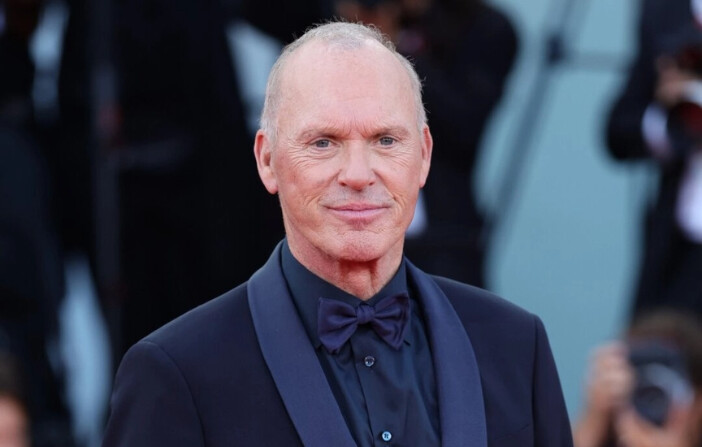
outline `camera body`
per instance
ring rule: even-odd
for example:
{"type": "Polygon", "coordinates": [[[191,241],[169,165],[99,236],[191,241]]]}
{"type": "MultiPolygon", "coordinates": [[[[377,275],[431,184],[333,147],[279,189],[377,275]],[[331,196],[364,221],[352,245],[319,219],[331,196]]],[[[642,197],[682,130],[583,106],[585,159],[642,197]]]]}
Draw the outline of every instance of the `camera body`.
{"type": "Polygon", "coordinates": [[[657,426],[663,426],[668,418],[671,407],[675,404],[680,405],[685,405],[690,403],[694,397],[694,391],[688,376],[686,362],[682,352],[672,344],[663,342],[659,340],[641,340],[629,342],[629,362],[635,373],[635,383],[630,399],[633,407],[641,417],[657,426]]]}

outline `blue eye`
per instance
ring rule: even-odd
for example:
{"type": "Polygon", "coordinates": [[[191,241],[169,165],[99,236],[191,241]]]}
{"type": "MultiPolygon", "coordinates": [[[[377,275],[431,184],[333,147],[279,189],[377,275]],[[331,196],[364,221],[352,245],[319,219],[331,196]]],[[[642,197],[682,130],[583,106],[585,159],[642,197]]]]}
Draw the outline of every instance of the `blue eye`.
{"type": "Polygon", "coordinates": [[[394,138],[386,136],[379,138],[379,143],[384,146],[388,146],[394,144],[396,140],[394,138]]]}
{"type": "Polygon", "coordinates": [[[320,139],[322,140],[318,140],[313,143],[316,148],[328,148],[332,145],[331,144],[330,140],[324,139],[320,139]]]}

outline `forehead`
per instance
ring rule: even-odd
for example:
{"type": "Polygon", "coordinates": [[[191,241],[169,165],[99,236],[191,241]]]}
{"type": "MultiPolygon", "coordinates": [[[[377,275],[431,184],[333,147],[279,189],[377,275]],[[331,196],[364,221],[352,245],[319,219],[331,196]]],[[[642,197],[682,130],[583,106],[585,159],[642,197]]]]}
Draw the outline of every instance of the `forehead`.
{"type": "Polygon", "coordinates": [[[281,79],[281,109],[284,121],[290,119],[290,115],[301,118],[320,117],[328,120],[395,121],[416,121],[416,115],[412,85],[408,74],[395,55],[377,42],[371,41],[357,48],[347,48],[336,45],[313,41],[303,46],[291,55],[281,79]]]}

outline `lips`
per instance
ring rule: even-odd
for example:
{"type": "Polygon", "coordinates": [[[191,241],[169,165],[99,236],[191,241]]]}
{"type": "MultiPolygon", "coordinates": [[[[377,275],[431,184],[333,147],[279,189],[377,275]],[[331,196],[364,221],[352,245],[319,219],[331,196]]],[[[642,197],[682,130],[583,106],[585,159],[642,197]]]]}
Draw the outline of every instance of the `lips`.
{"type": "Polygon", "coordinates": [[[359,211],[357,212],[364,211],[368,211],[387,208],[385,205],[378,204],[356,203],[347,204],[331,206],[329,208],[335,211],[345,211],[352,212],[359,211]]]}
{"type": "Polygon", "coordinates": [[[370,221],[377,217],[389,208],[388,206],[383,204],[357,203],[347,203],[349,204],[335,205],[327,208],[336,216],[344,220],[357,221],[370,221]]]}

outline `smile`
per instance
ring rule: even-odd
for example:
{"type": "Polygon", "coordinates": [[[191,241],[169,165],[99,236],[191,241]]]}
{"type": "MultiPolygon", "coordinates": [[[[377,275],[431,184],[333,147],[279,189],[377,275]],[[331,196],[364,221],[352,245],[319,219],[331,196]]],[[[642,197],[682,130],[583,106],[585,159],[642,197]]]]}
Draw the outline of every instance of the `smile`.
{"type": "Polygon", "coordinates": [[[334,206],[328,208],[333,215],[343,220],[354,221],[370,221],[378,217],[388,209],[388,207],[384,205],[368,204],[344,204],[346,205],[334,206]]]}

